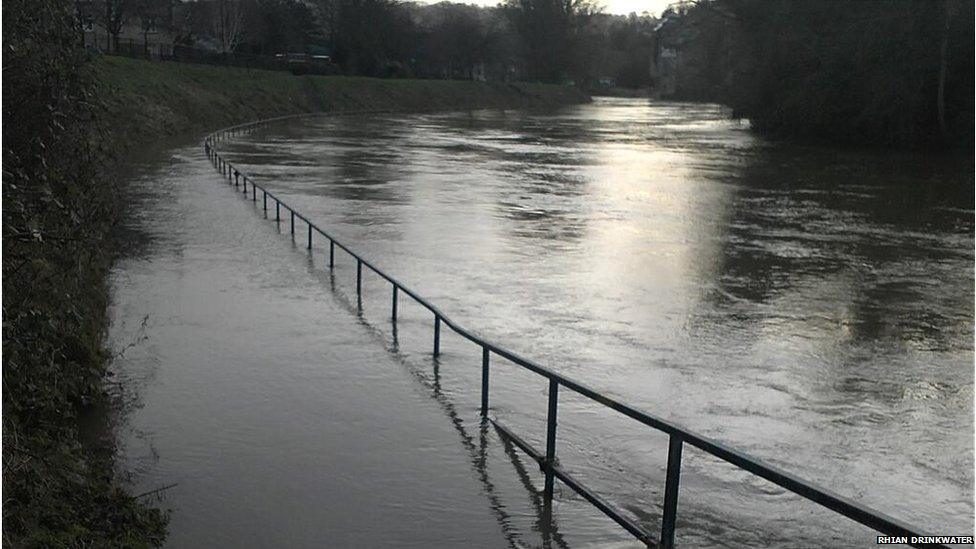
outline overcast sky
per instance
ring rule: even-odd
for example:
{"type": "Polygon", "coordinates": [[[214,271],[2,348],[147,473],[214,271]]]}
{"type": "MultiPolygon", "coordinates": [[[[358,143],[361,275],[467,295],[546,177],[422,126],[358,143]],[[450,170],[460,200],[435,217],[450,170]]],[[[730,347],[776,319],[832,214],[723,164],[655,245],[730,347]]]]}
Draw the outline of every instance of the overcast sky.
{"type": "Polygon", "coordinates": [[[603,6],[605,12],[615,14],[627,14],[634,12],[639,14],[644,11],[646,11],[655,16],[659,16],[667,6],[676,0],[603,0],[600,2],[603,6]]]}
{"type": "MultiPolygon", "coordinates": [[[[670,4],[676,0],[596,0],[603,6],[606,13],[617,14],[627,14],[634,12],[639,14],[644,11],[648,11],[651,15],[658,16],[670,4]]],[[[498,4],[500,0],[452,0],[461,3],[467,3],[485,6],[493,6],[498,4]]],[[[441,0],[420,0],[426,3],[435,3],[441,0]]]]}

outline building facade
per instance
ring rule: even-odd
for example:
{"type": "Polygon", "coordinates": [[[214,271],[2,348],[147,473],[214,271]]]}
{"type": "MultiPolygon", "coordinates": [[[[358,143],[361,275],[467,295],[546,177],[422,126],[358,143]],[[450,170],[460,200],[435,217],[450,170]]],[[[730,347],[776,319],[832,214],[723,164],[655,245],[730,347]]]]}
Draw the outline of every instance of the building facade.
{"type": "Polygon", "coordinates": [[[77,0],[76,5],[84,46],[88,49],[96,51],[159,58],[172,56],[175,33],[174,22],[174,12],[177,8],[175,1],[169,0],[135,3],[122,0],[77,0]]]}

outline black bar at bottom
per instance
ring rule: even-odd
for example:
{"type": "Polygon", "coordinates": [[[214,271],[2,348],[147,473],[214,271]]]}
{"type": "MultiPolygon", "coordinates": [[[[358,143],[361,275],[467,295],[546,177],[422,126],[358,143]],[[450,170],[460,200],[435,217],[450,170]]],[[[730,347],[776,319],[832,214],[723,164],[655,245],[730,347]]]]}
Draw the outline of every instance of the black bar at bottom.
{"type": "Polygon", "coordinates": [[[547,430],[545,462],[543,466],[545,473],[545,481],[544,496],[547,501],[552,499],[554,482],[553,477],[555,464],[557,416],[558,402],[558,393],[559,383],[555,378],[549,378],[547,430]]]}
{"type": "Polygon", "coordinates": [[[357,273],[356,286],[357,298],[360,298],[362,293],[362,261],[357,259],[357,273]]]}
{"type": "Polygon", "coordinates": [[[486,417],[487,415],[489,402],[489,373],[490,355],[488,347],[483,347],[482,366],[481,411],[481,416],[486,417]]]}
{"type": "Polygon", "coordinates": [[[437,357],[440,353],[440,329],[441,321],[440,316],[435,316],[434,335],[433,355],[437,357]]]}
{"type": "Polygon", "coordinates": [[[641,541],[650,547],[656,546],[648,533],[644,531],[641,527],[620,513],[608,502],[584,486],[569,474],[559,467],[553,467],[553,471],[556,477],[573,490],[641,541]]]}
{"type": "Polygon", "coordinates": [[[397,320],[398,306],[398,288],[395,284],[393,287],[392,300],[392,306],[391,319],[394,324],[397,320]]]}
{"type": "MultiPolygon", "coordinates": [[[[615,509],[612,505],[583,485],[568,473],[555,465],[552,469],[555,476],[568,486],[633,535],[648,546],[654,546],[654,542],[648,533],[642,529],[639,525],[615,509]]],[[[502,436],[507,438],[541,466],[545,463],[545,456],[516,434],[495,419],[489,419],[502,436]]]]}
{"type": "Polygon", "coordinates": [[[493,419],[490,419],[491,422],[499,432],[512,442],[540,465],[544,462],[544,455],[502,424],[493,419]]]}
{"type": "Polygon", "coordinates": [[[663,510],[661,537],[660,549],[673,549],[679,484],[680,480],[681,460],[683,441],[677,436],[672,434],[669,438],[669,448],[666,475],[666,483],[663,510]]]}

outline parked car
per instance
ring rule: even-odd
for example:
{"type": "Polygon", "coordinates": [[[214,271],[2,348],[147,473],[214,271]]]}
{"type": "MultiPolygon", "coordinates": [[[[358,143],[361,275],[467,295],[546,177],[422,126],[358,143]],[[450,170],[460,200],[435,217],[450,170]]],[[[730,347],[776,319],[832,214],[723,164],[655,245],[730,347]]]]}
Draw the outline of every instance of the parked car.
{"type": "Polygon", "coordinates": [[[330,56],[326,55],[311,55],[304,53],[280,53],[275,55],[275,58],[285,63],[289,71],[296,75],[309,74],[329,75],[338,73],[336,66],[332,62],[330,56]]]}

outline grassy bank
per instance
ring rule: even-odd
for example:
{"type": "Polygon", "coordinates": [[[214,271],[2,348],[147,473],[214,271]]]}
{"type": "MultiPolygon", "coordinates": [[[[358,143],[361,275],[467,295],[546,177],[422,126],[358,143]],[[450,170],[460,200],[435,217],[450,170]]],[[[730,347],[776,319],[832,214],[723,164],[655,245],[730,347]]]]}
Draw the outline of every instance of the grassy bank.
{"type": "Polygon", "coordinates": [[[128,143],[137,143],[149,137],[208,130],[256,119],[303,112],[378,109],[401,111],[450,110],[482,107],[501,108],[551,107],[588,101],[588,97],[569,87],[538,84],[519,84],[437,80],[387,79],[339,76],[296,76],[283,72],[147,61],[116,57],[104,57],[93,61],[92,68],[113,118],[122,122],[115,135],[128,143]]]}
{"type": "Polygon", "coordinates": [[[112,175],[122,152],[148,145],[167,136],[191,135],[249,120],[302,112],[373,109],[408,111],[492,107],[545,107],[585,101],[586,97],[569,88],[453,81],[387,80],[347,77],[294,76],[286,73],[104,57],[89,60],[77,47],[72,6],[57,0],[10,0],[3,3],[5,42],[4,126],[3,225],[3,429],[4,547],[146,547],[162,543],[166,516],[118,487],[112,459],[86,450],[81,443],[79,424],[94,409],[110,406],[104,378],[110,354],[104,347],[109,289],[106,280],[117,251],[110,243],[114,227],[126,209],[124,186],[112,175]]]}
{"type": "Polygon", "coordinates": [[[87,78],[85,57],[77,45],[77,18],[73,6],[60,0],[8,0],[2,3],[4,43],[3,146],[3,370],[3,547],[138,547],[158,545],[164,537],[165,516],[116,487],[111,458],[101,458],[81,446],[80,419],[110,400],[104,390],[107,289],[106,278],[113,257],[105,238],[110,234],[118,202],[112,179],[105,176],[107,158],[98,144],[106,142],[108,124],[100,116],[97,86],[87,78]]]}

